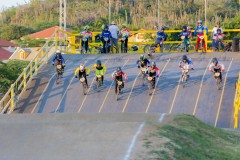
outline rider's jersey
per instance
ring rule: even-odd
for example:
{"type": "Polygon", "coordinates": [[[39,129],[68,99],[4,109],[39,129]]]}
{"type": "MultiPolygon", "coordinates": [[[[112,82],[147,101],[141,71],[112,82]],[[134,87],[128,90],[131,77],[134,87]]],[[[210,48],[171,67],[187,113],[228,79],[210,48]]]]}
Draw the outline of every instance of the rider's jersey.
{"type": "Polygon", "coordinates": [[[149,68],[148,70],[148,74],[150,77],[159,76],[160,76],[160,71],[158,67],[153,68],[155,69],[149,68]]]}
{"type": "Polygon", "coordinates": [[[193,64],[191,60],[187,59],[187,62],[185,63],[182,61],[179,62],[179,67],[185,69],[190,69],[194,68],[193,64]]]}
{"type": "Polygon", "coordinates": [[[122,70],[118,76],[117,71],[114,71],[112,74],[112,78],[113,78],[119,81],[122,81],[122,77],[124,77],[125,81],[129,81],[128,80],[127,76],[122,70]]]}
{"type": "Polygon", "coordinates": [[[164,41],[165,40],[167,36],[166,33],[159,31],[158,30],[156,37],[156,39],[160,41],[164,41]]]}
{"type": "Polygon", "coordinates": [[[182,36],[186,36],[184,37],[188,39],[191,33],[188,31],[183,31],[177,36],[181,37],[182,36]]]}
{"type": "Polygon", "coordinates": [[[214,65],[214,63],[211,63],[209,67],[209,69],[210,71],[219,70],[223,72],[224,70],[224,65],[223,64],[218,62],[217,66],[214,65]]]}
{"type": "Polygon", "coordinates": [[[56,60],[61,64],[65,64],[65,61],[62,55],[61,54],[58,58],[55,54],[55,56],[52,61],[54,64],[56,60]]]}
{"type": "Polygon", "coordinates": [[[130,35],[130,30],[127,28],[123,29],[120,31],[121,36],[124,37],[128,38],[130,35]]]}
{"type": "Polygon", "coordinates": [[[203,26],[196,26],[195,31],[194,29],[194,33],[195,37],[197,35],[203,35],[204,34],[204,30],[206,30],[206,34],[208,34],[208,28],[206,28],[206,27],[202,25],[203,26]]]}
{"type": "Polygon", "coordinates": [[[84,71],[80,71],[80,68],[79,67],[75,70],[74,75],[75,76],[77,76],[78,73],[79,78],[80,78],[84,77],[85,79],[86,75],[89,75],[90,73],[90,68],[86,67],[85,67],[84,71]]]}
{"type": "Polygon", "coordinates": [[[94,64],[92,67],[93,72],[96,68],[96,75],[102,75],[102,76],[106,73],[106,69],[107,69],[105,65],[101,65],[100,67],[97,67],[97,64],[94,64]]]}
{"type": "Polygon", "coordinates": [[[80,34],[82,37],[83,38],[87,38],[87,39],[92,37],[92,32],[88,31],[84,31],[80,32],[80,34]]]}
{"type": "Polygon", "coordinates": [[[144,60],[138,60],[136,63],[138,66],[140,62],[140,66],[143,67],[148,66],[146,65],[151,63],[150,62],[149,60],[145,58],[144,60]]]}
{"type": "Polygon", "coordinates": [[[111,38],[112,37],[111,32],[107,30],[108,31],[104,30],[102,32],[102,37],[105,38],[111,38]]]}

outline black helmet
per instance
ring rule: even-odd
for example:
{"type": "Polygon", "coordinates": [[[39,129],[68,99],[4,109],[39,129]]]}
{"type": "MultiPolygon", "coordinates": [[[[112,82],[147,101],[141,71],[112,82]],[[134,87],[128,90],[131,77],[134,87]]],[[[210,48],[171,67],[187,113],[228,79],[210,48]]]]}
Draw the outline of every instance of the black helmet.
{"type": "Polygon", "coordinates": [[[187,26],[182,26],[182,30],[183,29],[187,30],[187,26]]]}
{"type": "Polygon", "coordinates": [[[188,61],[186,60],[188,59],[186,55],[183,55],[182,57],[182,61],[184,60],[188,61]]]}
{"type": "Polygon", "coordinates": [[[219,28],[218,27],[217,32],[221,32],[221,29],[219,28]]]}
{"type": "Polygon", "coordinates": [[[116,71],[119,72],[121,72],[121,70],[122,72],[121,67],[117,67],[116,71]]]}
{"type": "Polygon", "coordinates": [[[104,25],[104,29],[108,29],[109,28],[108,25],[104,25]]]}
{"type": "Polygon", "coordinates": [[[218,59],[216,57],[212,59],[212,63],[217,64],[218,63],[218,59]]]}
{"type": "Polygon", "coordinates": [[[97,64],[101,65],[101,61],[99,60],[97,60],[96,64],[97,64]]]}

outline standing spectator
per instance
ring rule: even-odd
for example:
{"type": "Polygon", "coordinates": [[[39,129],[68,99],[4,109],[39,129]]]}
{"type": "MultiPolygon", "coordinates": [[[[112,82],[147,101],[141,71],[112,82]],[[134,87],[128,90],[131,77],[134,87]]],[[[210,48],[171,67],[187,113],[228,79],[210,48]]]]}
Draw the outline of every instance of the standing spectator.
{"type": "Polygon", "coordinates": [[[120,52],[118,50],[118,39],[119,29],[115,22],[113,20],[109,27],[109,31],[110,31],[112,36],[111,43],[111,49],[113,52],[113,45],[116,46],[116,53],[120,52]]]}

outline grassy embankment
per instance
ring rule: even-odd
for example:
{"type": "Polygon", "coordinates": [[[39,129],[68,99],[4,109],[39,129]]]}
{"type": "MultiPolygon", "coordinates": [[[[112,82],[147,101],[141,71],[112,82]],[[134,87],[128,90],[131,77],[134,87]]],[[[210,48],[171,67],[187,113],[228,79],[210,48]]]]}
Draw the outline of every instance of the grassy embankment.
{"type": "Polygon", "coordinates": [[[205,124],[192,116],[184,115],[178,115],[169,122],[165,124],[154,124],[157,129],[152,131],[144,140],[145,154],[140,156],[142,159],[151,160],[170,160],[174,159],[179,160],[235,160],[240,159],[240,132],[222,129],[216,128],[210,126],[205,124]]]}
{"type": "MultiPolygon", "coordinates": [[[[28,65],[29,62],[27,61],[11,60],[6,63],[0,62],[0,93],[4,94],[10,88],[11,84],[15,82],[15,81],[22,72],[24,68],[28,65]]],[[[0,95],[0,99],[1,97],[3,95],[0,95]]]]}

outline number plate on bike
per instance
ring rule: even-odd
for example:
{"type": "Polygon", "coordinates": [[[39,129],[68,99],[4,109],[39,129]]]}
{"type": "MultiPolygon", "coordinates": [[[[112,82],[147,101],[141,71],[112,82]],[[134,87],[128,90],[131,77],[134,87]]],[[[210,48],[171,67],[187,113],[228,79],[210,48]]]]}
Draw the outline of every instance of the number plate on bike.
{"type": "Polygon", "coordinates": [[[85,82],[85,78],[80,78],[80,82],[85,82]]]}
{"type": "Polygon", "coordinates": [[[62,69],[62,65],[57,65],[57,67],[56,65],[57,69],[62,69]]]}
{"type": "Polygon", "coordinates": [[[219,77],[221,75],[219,74],[221,73],[218,72],[214,73],[215,78],[216,77],[219,77]]]}
{"type": "Polygon", "coordinates": [[[118,81],[117,83],[120,87],[121,86],[123,82],[122,81],[118,81]]]}
{"type": "Polygon", "coordinates": [[[153,78],[152,77],[148,77],[148,79],[150,82],[153,78]]]}

